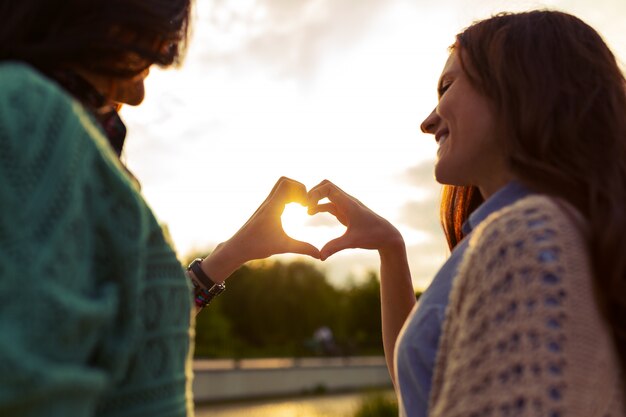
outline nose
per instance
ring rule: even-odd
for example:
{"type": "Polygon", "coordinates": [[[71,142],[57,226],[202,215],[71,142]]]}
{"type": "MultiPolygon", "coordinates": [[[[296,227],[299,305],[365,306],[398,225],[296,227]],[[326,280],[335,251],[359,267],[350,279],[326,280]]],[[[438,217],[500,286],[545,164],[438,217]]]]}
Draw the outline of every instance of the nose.
{"type": "Polygon", "coordinates": [[[424,120],[420,126],[422,132],[429,134],[435,134],[438,126],[440,122],[440,117],[437,113],[437,108],[435,107],[428,117],[424,120]]]}

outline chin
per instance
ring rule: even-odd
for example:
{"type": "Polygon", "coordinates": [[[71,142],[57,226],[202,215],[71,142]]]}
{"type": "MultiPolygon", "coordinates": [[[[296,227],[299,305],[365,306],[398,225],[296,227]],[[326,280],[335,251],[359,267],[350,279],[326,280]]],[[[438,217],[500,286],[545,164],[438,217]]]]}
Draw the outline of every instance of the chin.
{"type": "Polygon", "coordinates": [[[456,185],[452,179],[448,171],[445,166],[441,164],[441,161],[438,161],[435,166],[434,171],[434,176],[437,182],[443,185],[456,185]]]}
{"type": "Polygon", "coordinates": [[[143,96],[139,98],[135,98],[122,102],[122,104],[124,104],[132,106],[137,106],[141,104],[143,102],[144,98],[143,96]]]}
{"type": "Polygon", "coordinates": [[[142,92],[137,92],[137,94],[128,95],[120,98],[120,102],[131,106],[137,106],[143,102],[144,100],[145,95],[143,90],[140,91],[142,92]]]}
{"type": "Polygon", "coordinates": [[[145,89],[142,81],[133,85],[128,86],[125,88],[121,88],[118,92],[116,99],[118,103],[124,104],[132,106],[137,106],[143,102],[145,95],[145,89]]]}
{"type": "Polygon", "coordinates": [[[435,167],[434,174],[435,179],[438,183],[443,185],[458,186],[465,186],[470,185],[467,180],[458,177],[453,171],[438,163],[435,167]]]}

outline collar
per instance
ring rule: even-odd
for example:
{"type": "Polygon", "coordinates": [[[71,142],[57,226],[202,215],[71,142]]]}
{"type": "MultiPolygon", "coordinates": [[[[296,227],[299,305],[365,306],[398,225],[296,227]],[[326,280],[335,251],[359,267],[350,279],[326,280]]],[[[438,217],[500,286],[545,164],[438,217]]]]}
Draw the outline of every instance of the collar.
{"type": "Polygon", "coordinates": [[[462,227],[463,234],[466,236],[491,214],[533,193],[527,188],[517,181],[512,181],[500,189],[484,202],[472,213],[462,227]]]}

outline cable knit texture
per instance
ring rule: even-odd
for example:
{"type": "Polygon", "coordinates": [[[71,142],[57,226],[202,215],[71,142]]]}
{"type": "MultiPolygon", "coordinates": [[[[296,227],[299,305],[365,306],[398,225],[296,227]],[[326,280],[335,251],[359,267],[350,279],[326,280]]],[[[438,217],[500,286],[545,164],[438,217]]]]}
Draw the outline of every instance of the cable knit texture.
{"type": "Polygon", "coordinates": [[[593,294],[591,265],[585,243],[582,217],[566,204],[544,196],[531,196],[493,214],[475,231],[451,293],[436,365],[430,402],[430,415],[434,417],[500,417],[511,416],[582,417],[616,417],[624,415],[624,399],[617,353],[608,327],[600,316],[593,294]]]}
{"type": "Polygon", "coordinates": [[[80,105],[56,85],[28,66],[16,63],[0,64],[0,263],[0,416],[191,416],[190,367],[191,309],[190,286],[178,260],[165,239],[160,226],[124,170],[101,131],[80,105]]]}

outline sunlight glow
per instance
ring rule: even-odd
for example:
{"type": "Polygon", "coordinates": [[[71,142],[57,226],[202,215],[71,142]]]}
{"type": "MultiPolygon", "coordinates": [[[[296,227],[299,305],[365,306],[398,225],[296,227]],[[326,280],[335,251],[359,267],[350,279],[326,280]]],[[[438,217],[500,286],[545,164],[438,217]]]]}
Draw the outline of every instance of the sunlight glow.
{"type": "Polygon", "coordinates": [[[346,228],[331,215],[327,213],[321,213],[311,216],[307,214],[307,208],[297,203],[291,203],[286,206],[281,219],[283,226],[283,230],[291,237],[297,240],[308,242],[320,249],[329,241],[340,236],[345,232],[346,228]]]}

